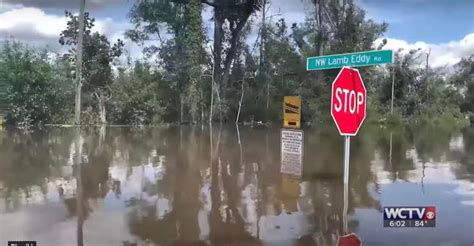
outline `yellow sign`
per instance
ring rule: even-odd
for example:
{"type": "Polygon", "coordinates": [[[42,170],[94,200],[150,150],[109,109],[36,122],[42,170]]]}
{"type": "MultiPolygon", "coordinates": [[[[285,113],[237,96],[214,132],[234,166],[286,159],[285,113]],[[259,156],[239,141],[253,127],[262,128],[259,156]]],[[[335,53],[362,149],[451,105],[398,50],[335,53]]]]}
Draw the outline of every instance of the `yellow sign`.
{"type": "Polygon", "coordinates": [[[284,99],[283,107],[284,119],[284,127],[287,128],[300,128],[301,126],[301,97],[299,96],[285,96],[284,99]]]}

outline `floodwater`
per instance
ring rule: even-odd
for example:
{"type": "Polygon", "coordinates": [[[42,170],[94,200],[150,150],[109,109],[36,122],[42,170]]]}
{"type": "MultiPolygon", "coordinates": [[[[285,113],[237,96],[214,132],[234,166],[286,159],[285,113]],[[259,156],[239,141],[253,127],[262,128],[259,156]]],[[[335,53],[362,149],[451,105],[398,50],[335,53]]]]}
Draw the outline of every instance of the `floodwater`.
{"type": "Polygon", "coordinates": [[[340,235],[355,232],[365,245],[474,245],[474,128],[457,131],[428,128],[409,130],[406,126],[390,130],[365,124],[359,135],[351,139],[350,180],[346,194],[343,183],[343,138],[338,136],[334,126],[317,126],[304,130],[304,152],[300,162],[282,163],[280,152],[280,128],[214,126],[211,131],[208,126],[134,129],[126,128],[92,128],[77,130],[69,128],[50,128],[27,133],[11,130],[0,131],[0,245],[6,245],[8,240],[35,240],[38,246],[63,245],[299,245],[335,245],[340,235]],[[383,228],[383,206],[436,206],[436,228],[383,228]],[[280,170],[293,170],[293,175],[283,174],[280,170]]]}

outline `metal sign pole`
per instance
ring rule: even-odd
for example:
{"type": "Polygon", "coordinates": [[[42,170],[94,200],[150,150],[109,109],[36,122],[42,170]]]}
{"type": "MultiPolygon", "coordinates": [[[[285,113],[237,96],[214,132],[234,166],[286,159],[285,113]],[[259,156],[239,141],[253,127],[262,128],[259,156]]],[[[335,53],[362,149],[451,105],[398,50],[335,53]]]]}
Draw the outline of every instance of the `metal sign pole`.
{"type": "Polygon", "coordinates": [[[347,219],[348,213],[348,185],[346,184],[344,184],[344,199],[343,216],[343,234],[345,235],[349,233],[348,228],[348,223],[347,219]]]}
{"type": "Polygon", "coordinates": [[[343,218],[343,233],[344,235],[348,233],[347,220],[348,200],[348,191],[349,173],[349,169],[350,149],[350,136],[344,136],[344,188],[344,197],[343,218]]]}
{"type": "Polygon", "coordinates": [[[344,136],[345,140],[344,149],[344,184],[347,185],[349,181],[349,166],[350,148],[350,136],[344,136]]]}

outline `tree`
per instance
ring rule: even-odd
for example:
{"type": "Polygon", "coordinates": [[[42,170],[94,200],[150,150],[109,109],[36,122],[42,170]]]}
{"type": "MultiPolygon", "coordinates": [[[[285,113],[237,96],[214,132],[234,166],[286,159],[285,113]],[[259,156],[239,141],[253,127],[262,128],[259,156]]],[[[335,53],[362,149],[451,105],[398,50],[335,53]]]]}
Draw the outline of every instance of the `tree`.
{"type": "MultiPolygon", "coordinates": [[[[379,24],[365,18],[365,11],[359,7],[351,0],[338,1],[316,0],[312,0],[315,8],[314,17],[308,18],[306,22],[302,24],[292,24],[292,37],[297,47],[297,51],[303,58],[316,55],[324,55],[362,51],[372,49],[373,42],[384,33],[388,25],[384,23],[379,24]]],[[[299,95],[303,97],[302,106],[302,116],[304,121],[329,119],[328,114],[323,114],[330,106],[330,98],[331,82],[337,75],[338,70],[327,70],[316,73],[310,73],[300,80],[299,95]]],[[[369,67],[360,69],[364,78],[371,74],[374,68],[369,67]]],[[[371,79],[365,79],[366,87],[371,87],[371,79]]]]}
{"type": "Polygon", "coordinates": [[[129,69],[125,70],[121,69],[115,83],[110,87],[114,96],[110,102],[111,110],[111,119],[116,123],[130,125],[143,125],[157,123],[169,120],[170,117],[165,114],[172,112],[173,105],[171,100],[167,100],[167,92],[169,92],[169,88],[166,88],[167,82],[162,77],[160,73],[152,70],[151,65],[138,61],[129,69]]]}
{"type": "MultiPolygon", "coordinates": [[[[106,104],[111,98],[111,93],[110,86],[113,82],[113,77],[111,64],[114,59],[122,54],[124,43],[119,39],[115,44],[111,45],[106,36],[97,32],[92,33],[91,30],[94,25],[95,19],[90,17],[87,11],[84,16],[84,30],[82,72],[84,92],[85,92],[85,105],[93,105],[92,102],[97,100],[96,109],[98,110],[99,122],[105,125],[106,121],[106,104]]],[[[67,28],[60,33],[59,44],[71,46],[69,53],[65,54],[65,58],[70,60],[74,65],[76,60],[76,50],[75,48],[78,43],[78,18],[70,12],[65,11],[65,16],[69,19],[67,23],[67,28]]]]}
{"type": "MultiPolygon", "coordinates": [[[[428,64],[429,52],[425,53],[420,50],[411,50],[407,52],[403,50],[398,50],[395,54],[395,62],[386,68],[390,70],[394,71],[394,103],[395,113],[412,122],[422,124],[445,125],[450,124],[455,125],[463,120],[462,109],[463,93],[465,82],[464,78],[458,81],[459,76],[447,76],[441,72],[433,71],[428,64]]],[[[388,112],[390,107],[392,84],[392,79],[387,70],[383,70],[376,71],[383,76],[372,75],[379,81],[379,85],[373,86],[373,94],[377,95],[377,100],[382,111],[388,112]]]]}
{"type": "MultiPolygon", "coordinates": [[[[225,121],[234,120],[237,114],[240,122],[257,121],[280,122],[282,98],[286,95],[298,95],[302,97],[302,122],[307,124],[329,120],[331,83],[338,73],[338,68],[310,73],[304,68],[308,56],[354,52],[383,48],[386,40],[374,48],[374,44],[387,29],[386,23],[378,23],[366,18],[365,11],[352,0],[313,0],[308,3],[315,7],[303,23],[287,23],[284,19],[274,20],[263,10],[259,23],[250,17],[266,6],[267,0],[155,0],[150,1],[136,1],[129,13],[129,18],[134,27],[125,34],[143,48],[144,59],[132,63],[129,56],[128,66],[117,68],[117,74],[113,73],[113,61],[123,53],[124,43],[120,40],[111,44],[105,35],[92,31],[96,21],[84,12],[83,61],[79,61],[79,18],[66,10],[67,28],[60,34],[59,42],[71,49],[59,59],[52,52],[40,51],[15,43],[4,44],[0,51],[0,113],[6,110],[8,123],[19,125],[54,123],[69,123],[73,111],[71,98],[74,93],[74,78],[81,78],[82,83],[76,83],[83,94],[83,101],[77,106],[84,106],[83,123],[111,123],[133,125],[155,124],[165,122],[195,123],[204,119],[225,121]],[[201,21],[205,5],[213,10],[213,32],[209,37],[201,21]],[[253,29],[260,29],[254,44],[248,44],[253,29]],[[83,68],[79,75],[75,70],[79,70],[78,61],[83,68]],[[211,42],[213,46],[208,49],[204,45],[211,42]]],[[[422,50],[404,51],[396,51],[394,64],[359,68],[370,96],[367,103],[370,118],[377,122],[385,117],[391,106],[393,77],[395,111],[394,115],[414,123],[441,122],[437,119],[457,121],[474,112],[473,57],[464,59],[450,71],[456,71],[453,75],[436,72],[429,66],[430,53],[422,50]]]]}
{"type": "Polygon", "coordinates": [[[187,104],[190,112],[192,122],[197,121],[197,117],[198,107],[200,103],[199,94],[199,82],[202,72],[201,66],[204,62],[205,53],[203,47],[204,41],[201,16],[202,6],[200,0],[188,0],[184,1],[172,0],[161,0],[157,1],[139,1],[132,8],[129,14],[130,20],[134,26],[134,30],[128,30],[126,35],[134,41],[143,45],[147,41],[159,41],[160,47],[153,44],[144,47],[144,52],[149,56],[158,54],[165,72],[165,76],[171,81],[176,81],[174,88],[179,99],[179,121],[184,123],[184,118],[185,104],[187,104]],[[162,27],[166,27],[166,32],[172,37],[166,38],[162,37],[162,27]]]}
{"type": "Polygon", "coordinates": [[[205,61],[204,59],[206,54],[203,48],[204,36],[204,31],[202,27],[202,18],[201,14],[202,8],[201,0],[189,0],[189,2],[186,6],[186,16],[188,28],[186,35],[186,48],[188,51],[187,57],[189,60],[189,77],[190,83],[188,87],[188,92],[191,117],[193,122],[197,122],[199,106],[201,106],[201,121],[204,121],[203,102],[204,98],[202,98],[203,92],[203,87],[198,85],[201,79],[202,71],[201,66],[205,61]]]}
{"type": "MultiPolygon", "coordinates": [[[[399,50],[395,55],[394,63],[388,69],[393,71],[395,77],[394,82],[394,106],[401,114],[406,116],[415,114],[416,108],[417,106],[421,106],[421,99],[418,95],[418,90],[422,89],[421,79],[423,70],[418,65],[418,61],[420,57],[418,50],[411,50],[405,54],[403,50],[399,50]]],[[[390,106],[392,85],[392,80],[391,76],[386,76],[386,78],[377,90],[380,102],[383,107],[383,109],[388,111],[390,106]]]]}
{"type": "Polygon", "coordinates": [[[5,100],[8,110],[6,116],[7,124],[11,124],[24,127],[49,123],[64,123],[71,112],[71,104],[67,98],[71,95],[70,80],[64,76],[64,71],[60,71],[61,61],[52,61],[48,59],[48,54],[45,50],[40,52],[35,51],[24,45],[15,41],[11,42],[7,41],[0,49],[0,79],[4,87],[6,96],[5,100]]]}
{"type": "Polygon", "coordinates": [[[463,99],[461,103],[461,108],[463,112],[467,112],[470,116],[471,122],[474,122],[474,56],[471,55],[470,57],[462,59],[455,67],[456,68],[456,72],[452,79],[452,85],[456,87],[459,91],[463,91],[463,99]]]}
{"type": "Polygon", "coordinates": [[[288,31],[288,27],[284,19],[281,19],[267,26],[268,33],[265,44],[265,70],[268,76],[269,84],[269,90],[272,91],[270,99],[270,106],[269,119],[275,121],[282,118],[281,111],[282,98],[287,95],[296,95],[301,93],[299,89],[300,85],[300,81],[304,81],[304,77],[306,74],[304,60],[297,52],[290,38],[288,31]]]}
{"type": "Polygon", "coordinates": [[[213,52],[213,61],[214,81],[219,84],[218,90],[223,91],[222,96],[224,100],[226,99],[225,89],[228,85],[229,79],[229,75],[231,71],[231,66],[236,55],[239,38],[250,16],[263,7],[263,0],[244,0],[240,1],[230,0],[222,0],[220,1],[203,1],[214,8],[214,29],[213,52]],[[230,48],[223,50],[223,46],[227,46],[230,48]],[[225,55],[223,60],[223,54],[225,55]]]}

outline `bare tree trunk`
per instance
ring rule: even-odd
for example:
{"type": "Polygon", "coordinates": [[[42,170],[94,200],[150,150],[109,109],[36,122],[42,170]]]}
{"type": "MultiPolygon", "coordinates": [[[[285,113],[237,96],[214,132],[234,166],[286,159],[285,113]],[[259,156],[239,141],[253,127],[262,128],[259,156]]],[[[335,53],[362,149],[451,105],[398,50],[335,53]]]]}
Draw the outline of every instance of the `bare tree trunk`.
{"type": "MultiPolygon", "coordinates": [[[[230,26],[236,26],[231,29],[230,45],[228,49],[226,49],[226,53],[223,70],[221,66],[222,60],[222,44],[224,36],[223,24],[226,18],[225,18],[222,7],[217,4],[212,4],[214,7],[214,68],[214,80],[219,83],[219,87],[216,91],[222,91],[222,96],[225,100],[226,96],[225,93],[226,93],[225,89],[227,85],[229,80],[230,70],[232,63],[236,54],[237,47],[240,34],[246,23],[251,14],[250,12],[240,17],[240,20],[236,23],[230,26]]],[[[221,124],[222,122],[222,103],[219,93],[217,94],[220,107],[220,113],[219,111],[220,119],[221,124]]]]}
{"type": "Polygon", "coordinates": [[[105,125],[106,123],[107,125],[106,114],[106,109],[104,100],[102,99],[100,102],[100,118],[101,124],[105,125]]]}
{"type": "Polygon", "coordinates": [[[101,151],[102,147],[102,146],[105,140],[106,134],[106,127],[107,126],[104,125],[100,126],[99,131],[99,142],[98,146],[101,151]]]}
{"type": "MultiPolygon", "coordinates": [[[[226,53],[226,55],[224,63],[224,70],[222,80],[222,84],[225,88],[228,84],[231,66],[236,54],[239,37],[242,31],[246,24],[249,17],[250,17],[250,13],[249,15],[243,16],[241,20],[237,23],[235,29],[233,29],[231,33],[230,46],[226,53]]],[[[225,91],[224,89],[223,97],[225,100],[225,91]]]]}
{"type": "Polygon", "coordinates": [[[222,110],[223,112],[222,108],[222,104],[220,95],[219,90],[219,89],[216,85],[215,88],[216,92],[219,108],[219,122],[222,123],[222,110]]]}
{"type": "Polygon", "coordinates": [[[211,100],[209,112],[209,125],[212,125],[213,114],[213,110],[214,96],[214,83],[212,80],[211,84],[212,82],[211,89],[211,100]]]}
{"type": "Polygon", "coordinates": [[[241,97],[239,103],[238,111],[236,119],[235,124],[238,125],[240,115],[242,104],[243,99],[244,95],[244,91],[245,77],[244,77],[242,81],[241,92],[241,97]]]}
{"type": "Polygon", "coordinates": [[[98,101],[99,118],[100,124],[104,124],[103,125],[107,124],[106,115],[106,105],[105,107],[106,100],[105,96],[101,93],[103,92],[96,92],[98,93],[94,93],[98,101]]]}
{"type": "Polygon", "coordinates": [[[79,28],[78,41],[76,49],[77,49],[76,56],[77,54],[76,61],[76,84],[75,105],[75,124],[79,126],[81,122],[80,118],[81,112],[81,100],[82,78],[82,56],[83,42],[84,22],[85,0],[81,0],[80,4],[79,21],[79,28]]]}
{"type": "Polygon", "coordinates": [[[265,121],[268,122],[269,112],[269,81],[267,78],[267,73],[265,65],[265,51],[266,33],[266,6],[267,2],[268,1],[264,0],[262,12],[262,23],[260,51],[260,67],[263,78],[266,83],[266,108],[265,121]]]}
{"type": "Polygon", "coordinates": [[[323,10],[324,0],[313,0],[314,5],[315,7],[316,23],[319,29],[317,35],[315,36],[319,39],[317,43],[317,48],[318,56],[322,56],[324,52],[323,51],[324,47],[323,42],[323,40],[325,36],[325,29],[322,16],[323,14],[323,10]]]}
{"type": "Polygon", "coordinates": [[[429,78],[428,80],[429,74],[429,58],[431,53],[431,49],[430,48],[426,55],[426,59],[425,76],[424,74],[425,78],[424,78],[426,85],[426,102],[428,106],[429,104],[429,78]]]}
{"type": "Polygon", "coordinates": [[[219,94],[219,90],[215,80],[215,67],[213,67],[211,79],[211,98],[210,107],[209,120],[209,124],[212,125],[213,117],[214,99],[214,92],[216,93],[218,101],[219,109],[219,119],[222,124],[222,106],[219,94]]]}
{"type": "Polygon", "coordinates": [[[270,121],[269,120],[269,98],[270,94],[269,87],[269,81],[267,81],[267,86],[266,90],[267,88],[266,97],[266,122],[270,121]]]}
{"type": "Polygon", "coordinates": [[[215,80],[214,82],[215,74],[214,76],[215,71],[215,67],[214,65],[212,70],[211,87],[211,100],[210,104],[209,121],[209,125],[212,125],[213,113],[214,100],[214,96],[215,80]]]}
{"type": "Polygon", "coordinates": [[[106,116],[105,103],[103,99],[101,99],[99,103],[100,105],[100,120],[101,124],[105,124],[107,123],[106,120],[106,116]]]}
{"type": "Polygon", "coordinates": [[[183,93],[180,93],[180,117],[179,121],[181,125],[183,122],[184,101],[184,97],[183,93]]]}
{"type": "Polygon", "coordinates": [[[203,89],[201,85],[200,88],[200,98],[201,114],[201,125],[205,124],[204,123],[204,100],[203,89]]]}
{"type": "Polygon", "coordinates": [[[262,25],[261,30],[260,49],[260,68],[262,73],[264,69],[264,51],[265,51],[264,47],[266,36],[266,24],[265,20],[266,16],[266,0],[264,0],[264,5],[262,11],[262,25]]]}
{"type": "MultiPolygon", "coordinates": [[[[213,53],[214,58],[213,71],[213,79],[214,87],[216,91],[218,96],[219,110],[219,119],[222,123],[222,107],[218,91],[221,89],[222,85],[221,77],[222,71],[221,65],[222,61],[222,53],[223,31],[223,19],[224,17],[222,12],[219,8],[215,8],[214,19],[214,45],[213,49],[214,55],[213,53]],[[216,83],[221,83],[217,86],[216,83]]],[[[211,120],[212,122],[212,117],[211,120]]]]}

